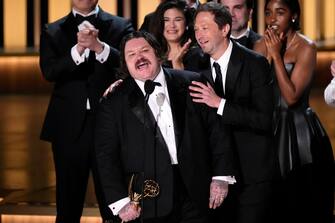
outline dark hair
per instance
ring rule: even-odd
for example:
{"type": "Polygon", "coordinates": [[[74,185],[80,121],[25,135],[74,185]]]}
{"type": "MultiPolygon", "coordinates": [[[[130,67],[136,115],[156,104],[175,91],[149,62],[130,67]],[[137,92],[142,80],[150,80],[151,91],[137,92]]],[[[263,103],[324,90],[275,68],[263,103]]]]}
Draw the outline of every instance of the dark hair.
{"type": "Polygon", "coordinates": [[[125,57],[125,46],[127,42],[133,39],[140,38],[144,38],[148,43],[154,50],[156,57],[160,60],[162,60],[163,56],[160,44],[158,42],[155,37],[151,34],[147,32],[143,31],[135,31],[131,33],[130,33],[122,38],[120,45],[120,59],[121,71],[123,75],[129,75],[129,73],[126,62],[125,57]]]}
{"type": "MultiPolygon", "coordinates": [[[[248,9],[253,9],[254,7],[254,0],[245,0],[245,3],[248,9]]],[[[219,0],[221,1],[217,1],[220,3],[222,3],[223,0],[219,0]]]]}
{"type": "Polygon", "coordinates": [[[168,44],[164,36],[164,29],[165,25],[164,18],[164,14],[167,10],[172,9],[176,9],[183,13],[183,14],[185,18],[185,31],[182,36],[181,38],[180,45],[183,45],[191,36],[191,30],[186,28],[190,25],[191,21],[191,16],[190,12],[187,8],[187,3],[183,0],[175,0],[171,1],[166,1],[158,5],[158,6],[154,14],[154,19],[155,25],[150,26],[149,32],[153,34],[159,42],[161,44],[162,50],[165,55],[168,51],[168,44]]]}
{"type": "Polygon", "coordinates": [[[221,4],[214,2],[209,2],[201,5],[200,6],[195,13],[194,18],[196,18],[199,13],[202,12],[208,12],[214,15],[214,20],[215,22],[218,26],[221,31],[225,25],[229,24],[230,28],[229,32],[227,37],[229,37],[231,32],[232,22],[232,18],[230,12],[221,4]]]}
{"type": "MultiPolygon", "coordinates": [[[[294,17],[294,23],[291,19],[291,27],[295,30],[300,30],[300,14],[301,12],[300,7],[299,0],[280,0],[283,4],[287,6],[292,14],[292,15],[296,15],[295,19],[294,17]]],[[[265,11],[268,4],[271,0],[266,0],[265,5],[264,11],[265,11]]]]}
{"type": "Polygon", "coordinates": [[[246,1],[246,5],[248,9],[253,9],[254,7],[254,0],[244,0],[246,1]]]}

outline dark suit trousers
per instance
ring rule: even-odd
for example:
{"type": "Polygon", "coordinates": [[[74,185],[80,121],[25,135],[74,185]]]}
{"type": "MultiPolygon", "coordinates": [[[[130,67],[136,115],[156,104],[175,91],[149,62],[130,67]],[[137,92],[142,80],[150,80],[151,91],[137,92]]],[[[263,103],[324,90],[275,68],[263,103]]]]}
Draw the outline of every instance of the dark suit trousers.
{"type": "Polygon", "coordinates": [[[230,185],[228,195],[223,204],[217,209],[211,212],[211,222],[239,223],[271,223],[273,216],[273,201],[274,203],[273,194],[273,183],[269,182],[262,182],[257,184],[241,185],[230,185]]]}
{"type": "Polygon", "coordinates": [[[96,164],[93,146],[93,141],[94,125],[95,119],[93,114],[88,110],[81,132],[77,139],[72,142],[67,141],[67,142],[56,140],[52,143],[52,147],[56,173],[56,195],[57,215],[56,222],[63,223],[79,223],[83,208],[90,169],[92,172],[96,194],[100,209],[101,214],[104,219],[109,219],[113,216],[102,196],[101,185],[96,173],[96,164]]]}
{"type": "MultiPolygon", "coordinates": [[[[141,219],[136,220],[131,222],[138,223],[142,222],[147,223],[209,223],[207,215],[199,210],[194,203],[190,198],[184,184],[179,172],[178,165],[173,165],[174,181],[174,206],[171,213],[167,216],[158,218],[150,219],[145,219],[141,221],[141,219]]],[[[144,211],[146,210],[141,210],[144,211]]]]}

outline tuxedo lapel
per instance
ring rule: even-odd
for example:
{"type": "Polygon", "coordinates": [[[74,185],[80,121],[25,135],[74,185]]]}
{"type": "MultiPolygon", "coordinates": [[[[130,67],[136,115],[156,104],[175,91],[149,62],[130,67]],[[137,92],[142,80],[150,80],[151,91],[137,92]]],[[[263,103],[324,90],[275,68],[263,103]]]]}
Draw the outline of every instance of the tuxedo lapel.
{"type": "Polygon", "coordinates": [[[173,118],[176,143],[176,147],[178,148],[179,143],[182,137],[183,129],[184,129],[185,115],[185,108],[186,94],[188,93],[188,89],[187,86],[182,86],[178,85],[176,79],[174,78],[171,70],[169,71],[165,69],[164,68],[164,72],[166,79],[167,85],[170,101],[171,110],[173,118]]]}
{"type": "Polygon", "coordinates": [[[148,105],[149,104],[146,104],[144,100],[144,96],[141,90],[136,83],[133,78],[128,78],[131,91],[128,96],[128,100],[130,108],[133,113],[138,119],[141,123],[145,125],[146,128],[151,129],[155,126],[155,120],[151,111],[148,105]]]}
{"type": "Polygon", "coordinates": [[[225,89],[225,96],[226,98],[230,98],[233,93],[237,79],[240,74],[241,66],[242,68],[243,55],[240,51],[240,47],[235,43],[233,43],[233,47],[230,59],[228,65],[226,76],[225,89]]]}
{"type": "Polygon", "coordinates": [[[96,27],[99,31],[99,39],[105,40],[109,39],[107,38],[113,34],[111,32],[113,28],[113,25],[109,24],[114,22],[112,21],[107,20],[105,16],[106,14],[100,7],[99,9],[98,18],[97,16],[98,21],[96,25],[96,27]]]}
{"type": "Polygon", "coordinates": [[[64,35],[66,36],[67,42],[68,43],[72,46],[71,47],[77,43],[77,36],[78,28],[77,24],[75,20],[75,18],[72,12],[70,12],[65,18],[64,23],[60,25],[63,31],[64,31],[64,35]]]}

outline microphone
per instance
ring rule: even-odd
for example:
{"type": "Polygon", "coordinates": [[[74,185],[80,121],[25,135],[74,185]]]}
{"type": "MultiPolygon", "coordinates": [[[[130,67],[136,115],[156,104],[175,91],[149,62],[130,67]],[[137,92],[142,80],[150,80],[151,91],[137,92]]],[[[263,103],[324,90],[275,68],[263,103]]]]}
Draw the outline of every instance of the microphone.
{"type": "Polygon", "coordinates": [[[152,94],[155,88],[155,86],[161,86],[161,84],[153,81],[151,80],[146,80],[144,84],[144,89],[146,94],[145,97],[145,101],[147,104],[150,94],[152,94]]]}
{"type": "Polygon", "coordinates": [[[163,93],[158,93],[156,100],[157,105],[160,107],[163,105],[165,98],[165,94],[163,93]]]}

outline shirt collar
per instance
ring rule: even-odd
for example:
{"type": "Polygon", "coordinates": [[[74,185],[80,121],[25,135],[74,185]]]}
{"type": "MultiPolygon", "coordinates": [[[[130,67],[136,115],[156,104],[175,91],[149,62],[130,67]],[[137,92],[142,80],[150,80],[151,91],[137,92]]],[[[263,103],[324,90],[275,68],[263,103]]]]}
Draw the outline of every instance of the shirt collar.
{"type": "MultiPolygon", "coordinates": [[[[166,86],[166,82],[164,74],[162,67],[160,67],[160,70],[158,74],[154,79],[153,81],[155,82],[159,82],[163,88],[164,87],[166,86]]],[[[144,83],[146,82],[136,79],[134,79],[137,84],[141,90],[144,95],[146,94],[144,88],[144,83]]]]}
{"type": "Polygon", "coordinates": [[[236,37],[232,35],[230,37],[233,39],[239,39],[245,36],[248,37],[249,37],[250,29],[248,26],[245,32],[244,32],[240,35],[236,37]]]}
{"type": "Polygon", "coordinates": [[[221,69],[222,69],[227,66],[232,52],[232,49],[233,45],[231,40],[229,40],[229,44],[226,50],[221,57],[217,60],[216,61],[212,58],[210,58],[211,66],[213,66],[213,63],[216,62],[220,65],[221,69]]]}
{"type": "Polygon", "coordinates": [[[74,16],[75,18],[77,13],[78,14],[84,17],[90,16],[96,14],[94,15],[98,15],[99,11],[99,9],[98,5],[97,5],[94,10],[93,10],[89,13],[85,15],[81,13],[73,8],[72,7],[72,12],[74,16]]]}

